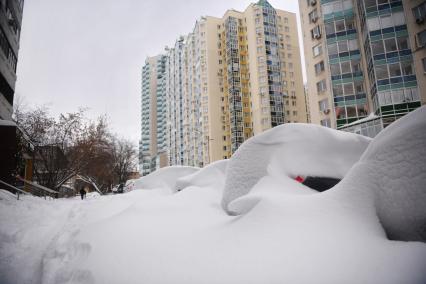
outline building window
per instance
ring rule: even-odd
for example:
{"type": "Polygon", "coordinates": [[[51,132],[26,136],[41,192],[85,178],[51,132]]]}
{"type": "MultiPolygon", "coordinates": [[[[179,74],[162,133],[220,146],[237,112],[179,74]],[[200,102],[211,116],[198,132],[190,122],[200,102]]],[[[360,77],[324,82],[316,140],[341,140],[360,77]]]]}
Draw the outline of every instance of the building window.
{"type": "Polygon", "coordinates": [[[401,61],[401,67],[403,75],[406,76],[412,75],[414,74],[413,69],[412,63],[410,62],[405,61],[401,61]]]}
{"type": "Polygon", "coordinates": [[[341,62],[341,70],[342,74],[352,73],[351,72],[351,66],[349,61],[345,61],[347,62],[341,62]]]}
{"type": "Polygon", "coordinates": [[[312,39],[319,39],[321,36],[321,29],[319,25],[318,25],[311,30],[311,35],[312,39]]]}
{"type": "Polygon", "coordinates": [[[391,38],[389,39],[385,39],[384,41],[384,45],[387,53],[390,52],[396,51],[397,49],[397,45],[395,39],[396,38],[391,38]]]}
{"type": "Polygon", "coordinates": [[[416,36],[417,42],[418,47],[422,47],[426,46],[426,30],[424,30],[419,33],[417,33],[417,38],[416,36]]]}
{"type": "Polygon", "coordinates": [[[330,71],[332,76],[337,76],[341,74],[340,65],[339,63],[332,63],[334,64],[330,64],[330,71]]]}
{"type": "Polygon", "coordinates": [[[335,21],[335,24],[336,32],[340,32],[345,30],[345,20],[343,19],[344,20],[339,20],[335,21]]]}
{"type": "Polygon", "coordinates": [[[325,119],[320,121],[321,125],[327,127],[331,127],[331,123],[330,119],[325,119]]]}
{"type": "Polygon", "coordinates": [[[318,14],[317,9],[315,9],[310,13],[309,14],[309,19],[310,23],[315,23],[318,19],[318,14]]]}
{"type": "Polygon", "coordinates": [[[326,114],[328,114],[329,110],[329,106],[328,99],[324,99],[319,102],[319,107],[320,111],[326,114]]]}
{"type": "Polygon", "coordinates": [[[322,46],[323,45],[319,44],[317,45],[312,48],[314,57],[318,56],[322,54],[322,46]]]}
{"type": "Polygon", "coordinates": [[[318,75],[319,74],[323,71],[324,71],[324,61],[322,61],[314,65],[315,69],[315,73],[318,75]]]}
{"type": "Polygon", "coordinates": [[[401,72],[400,65],[399,63],[395,63],[393,64],[389,64],[389,69],[390,77],[397,77],[401,76],[401,72]]]}
{"type": "Polygon", "coordinates": [[[345,83],[347,84],[343,84],[343,88],[345,96],[352,95],[354,94],[354,90],[353,83],[345,83]]]}
{"type": "Polygon", "coordinates": [[[426,2],[424,2],[419,5],[413,8],[412,11],[415,18],[417,24],[422,24],[426,18],[426,2]]]}
{"type": "Polygon", "coordinates": [[[326,35],[330,35],[335,34],[336,30],[335,32],[335,27],[334,22],[330,22],[332,23],[326,23],[325,26],[325,31],[326,35]]]}
{"type": "Polygon", "coordinates": [[[317,92],[319,93],[323,92],[327,89],[326,86],[326,82],[324,78],[323,80],[322,80],[318,82],[317,81],[316,87],[317,85],[317,92]]]}
{"type": "Polygon", "coordinates": [[[373,55],[376,55],[385,53],[383,42],[382,40],[378,40],[380,41],[371,42],[371,46],[373,55]]]}
{"type": "Polygon", "coordinates": [[[13,71],[16,72],[17,60],[17,59],[8,41],[6,36],[1,28],[0,29],[0,47],[4,54],[7,59],[8,62],[13,71]]]}
{"type": "Polygon", "coordinates": [[[406,37],[398,37],[397,39],[399,51],[400,50],[410,49],[409,44],[408,38],[406,37]]]}
{"type": "Polygon", "coordinates": [[[315,6],[317,2],[316,0],[307,0],[307,5],[310,6],[315,6]]]}

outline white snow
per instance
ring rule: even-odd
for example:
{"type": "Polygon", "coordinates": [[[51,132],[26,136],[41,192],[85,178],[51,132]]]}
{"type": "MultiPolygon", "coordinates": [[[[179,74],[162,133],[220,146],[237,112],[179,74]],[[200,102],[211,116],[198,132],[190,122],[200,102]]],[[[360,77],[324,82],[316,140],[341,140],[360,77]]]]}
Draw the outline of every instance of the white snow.
{"type": "Polygon", "coordinates": [[[379,116],[373,113],[370,113],[368,116],[358,120],[352,122],[344,125],[343,127],[347,127],[360,124],[363,123],[379,118],[379,116]]]}
{"type": "Polygon", "coordinates": [[[319,127],[300,125],[276,128],[245,143],[232,159],[215,163],[202,169],[174,167],[161,170],[134,182],[136,190],[120,195],[101,196],[94,194],[85,200],[73,199],[48,201],[23,195],[19,201],[9,193],[0,190],[0,283],[245,283],[391,283],[424,284],[426,279],[426,244],[411,240],[421,238],[425,241],[419,221],[424,221],[424,187],[426,183],[424,150],[426,146],[425,132],[426,120],[426,109],[422,108],[392,125],[370,143],[368,139],[319,127]],[[318,193],[293,180],[294,175],[330,175],[344,180],[326,192],[318,193]],[[238,216],[229,215],[222,207],[222,200],[227,193],[231,197],[225,208],[238,216]],[[389,240],[386,233],[395,238],[409,241],[389,240]],[[400,231],[391,234],[396,225],[400,231]],[[403,215],[396,217],[395,210],[403,215]],[[401,225],[401,219],[409,221],[401,225]]]}
{"type": "Polygon", "coordinates": [[[268,175],[268,180],[275,180],[280,188],[295,187],[298,183],[293,179],[298,176],[312,176],[342,178],[363,153],[370,142],[369,138],[355,134],[344,132],[309,124],[286,124],[274,128],[250,139],[241,146],[233,156],[228,167],[222,203],[223,208],[230,214],[240,214],[228,208],[228,204],[237,198],[247,194],[261,178],[268,175]]]}
{"type": "Polygon", "coordinates": [[[199,170],[192,174],[181,177],[176,180],[175,187],[175,191],[180,191],[186,188],[191,186],[204,187],[210,187],[222,191],[224,186],[226,172],[228,160],[222,160],[220,161],[214,162],[199,170]]]}
{"type": "Polygon", "coordinates": [[[174,192],[175,188],[176,180],[181,177],[192,174],[200,169],[192,167],[184,166],[170,166],[172,167],[167,167],[159,169],[147,176],[137,179],[134,184],[135,189],[141,188],[142,189],[158,189],[160,188],[164,190],[174,192]]]}
{"type": "Polygon", "coordinates": [[[16,126],[16,123],[14,121],[10,120],[4,120],[0,119],[0,126],[16,126]]]}

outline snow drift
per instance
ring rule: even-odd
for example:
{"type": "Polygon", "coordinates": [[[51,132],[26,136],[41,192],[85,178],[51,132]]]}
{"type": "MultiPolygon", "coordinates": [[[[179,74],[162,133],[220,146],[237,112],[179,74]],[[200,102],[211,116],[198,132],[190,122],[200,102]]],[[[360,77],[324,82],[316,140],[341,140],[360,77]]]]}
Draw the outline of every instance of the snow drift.
{"type": "Polygon", "coordinates": [[[171,166],[169,167],[162,168],[146,176],[140,178],[135,181],[133,185],[134,189],[159,189],[159,188],[173,192],[175,191],[176,180],[181,177],[192,174],[200,169],[199,168],[184,166],[171,166]]]}
{"type": "Polygon", "coordinates": [[[355,167],[351,183],[347,183],[346,191],[370,190],[374,195],[374,203],[377,214],[390,239],[417,241],[426,242],[426,107],[422,107],[416,111],[405,116],[389,126],[380,133],[369,146],[355,167]],[[356,181],[362,181],[363,186],[357,185],[356,181]]]}
{"type": "Polygon", "coordinates": [[[292,180],[297,176],[312,176],[342,178],[363,153],[370,142],[369,138],[358,135],[309,124],[286,124],[271,129],[246,141],[232,157],[228,166],[222,203],[222,207],[231,215],[237,215],[249,210],[253,202],[247,200],[247,207],[240,203],[240,211],[229,210],[228,204],[237,198],[247,194],[260,179],[268,174],[279,178],[281,183],[289,184],[294,187],[297,182],[292,180]]]}
{"type": "Polygon", "coordinates": [[[226,171],[228,160],[223,160],[219,161],[216,161],[194,173],[177,179],[175,186],[175,191],[180,191],[186,188],[191,186],[204,187],[210,187],[215,188],[222,191],[223,190],[226,171]]]}
{"type": "Polygon", "coordinates": [[[373,140],[320,127],[297,125],[272,129],[263,138],[251,139],[241,147],[237,155],[229,161],[215,163],[202,169],[174,167],[164,169],[136,181],[139,189],[125,194],[82,200],[77,199],[48,201],[24,196],[18,201],[9,194],[0,194],[0,283],[214,283],[308,283],[425,284],[426,244],[410,240],[423,240],[425,167],[425,107],[397,121],[373,140]],[[344,179],[330,190],[318,193],[293,180],[294,175],[328,175],[344,179]],[[223,200],[227,194],[226,209],[241,215],[229,216],[222,208],[223,200]],[[333,146],[339,155],[332,154],[333,146]],[[231,184],[236,186],[233,196],[231,184]],[[260,155],[265,149],[266,157],[260,155]]]}

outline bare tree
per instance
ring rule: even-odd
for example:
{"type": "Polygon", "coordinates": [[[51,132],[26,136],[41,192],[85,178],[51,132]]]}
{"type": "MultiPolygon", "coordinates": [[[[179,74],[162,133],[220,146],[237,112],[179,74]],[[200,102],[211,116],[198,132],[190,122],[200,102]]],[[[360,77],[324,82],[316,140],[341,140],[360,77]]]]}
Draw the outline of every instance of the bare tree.
{"type": "Polygon", "coordinates": [[[23,129],[35,146],[34,157],[34,174],[38,183],[49,188],[57,189],[77,174],[87,161],[88,155],[91,149],[91,143],[87,141],[90,136],[88,123],[84,115],[83,109],[73,113],[61,114],[57,120],[49,115],[49,110],[45,105],[31,110],[26,111],[22,110],[15,110],[15,118],[18,125],[23,129]]]}
{"type": "Polygon", "coordinates": [[[135,145],[131,141],[124,139],[115,139],[113,145],[114,149],[113,153],[114,163],[114,173],[118,179],[118,183],[124,183],[130,176],[131,172],[135,171],[137,162],[137,151],[135,145]]]}
{"type": "Polygon", "coordinates": [[[130,174],[136,167],[137,152],[135,146],[128,140],[117,138],[111,133],[105,115],[94,121],[88,120],[85,116],[85,109],[73,113],[61,114],[57,120],[49,115],[49,110],[45,105],[31,110],[20,108],[15,110],[15,117],[18,124],[27,134],[35,145],[34,164],[34,176],[41,185],[57,190],[70,179],[78,175],[85,178],[96,185],[97,191],[106,192],[113,184],[123,183],[127,180],[130,174]]]}

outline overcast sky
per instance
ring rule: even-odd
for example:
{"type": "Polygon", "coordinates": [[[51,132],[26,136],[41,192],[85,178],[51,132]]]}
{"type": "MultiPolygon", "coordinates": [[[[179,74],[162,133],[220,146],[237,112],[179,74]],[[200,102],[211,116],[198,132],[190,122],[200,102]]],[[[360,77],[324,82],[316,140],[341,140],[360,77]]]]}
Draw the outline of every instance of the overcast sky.
{"type": "MultiPolygon", "coordinates": [[[[141,76],[140,71],[146,57],[161,53],[166,45],[172,46],[177,36],[191,32],[195,22],[200,16],[207,15],[221,17],[227,9],[243,10],[253,1],[239,0],[218,0],[212,1],[190,0],[181,1],[161,0],[25,0],[17,75],[16,96],[21,97],[29,105],[37,105],[48,104],[54,114],[76,111],[80,107],[89,107],[89,115],[93,118],[106,113],[113,130],[121,136],[128,138],[136,143],[140,137],[140,94],[141,76]]],[[[299,14],[297,0],[269,1],[275,8],[290,11],[299,14]]]]}

